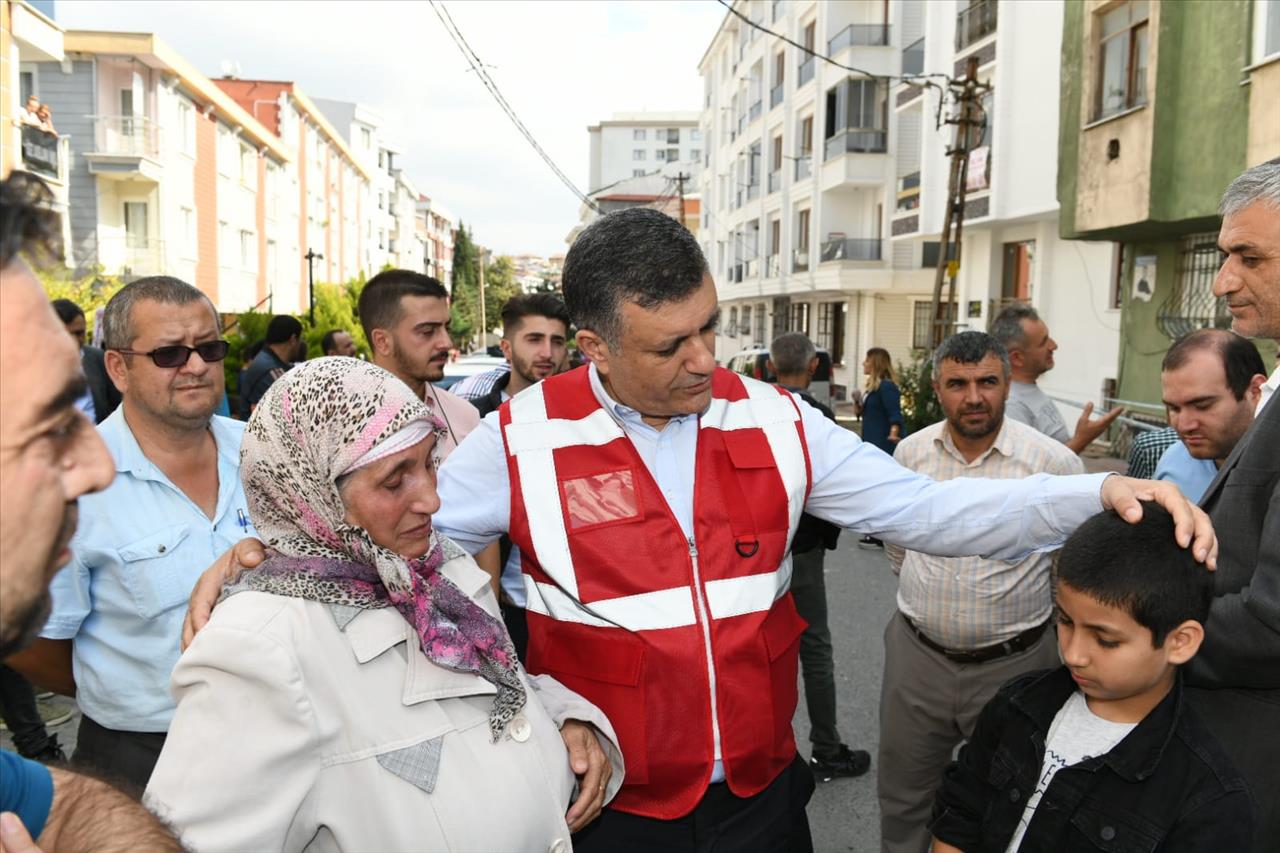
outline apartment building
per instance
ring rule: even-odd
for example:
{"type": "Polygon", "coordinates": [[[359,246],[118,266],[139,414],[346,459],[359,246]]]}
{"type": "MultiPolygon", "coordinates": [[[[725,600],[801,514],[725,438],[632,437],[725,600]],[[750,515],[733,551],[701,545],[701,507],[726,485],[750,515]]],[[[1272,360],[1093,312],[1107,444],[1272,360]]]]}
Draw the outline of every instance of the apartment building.
{"type": "Polygon", "coordinates": [[[425,272],[441,281],[447,287],[452,288],[453,255],[457,218],[439,202],[423,194],[419,194],[415,207],[425,232],[424,261],[425,272]]]}
{"type": "Polygon", "coordinates": [[[588,194],[625,179],[651,174],[673,175],[680,171],[695,178],[699,171],[703,150],[699,113],[695,111],[671,111],[667,112],[635,112],[615,113],[613,117],[588,127],[589,141],[588,194]]]}
{"type": "MultiPolygon", "coordinates": [[[[1198,328],[1229,326],[1230,318],[1223,301],[1213,296],[1212,285],[1219,266],[1217,208],[1224,189],[1244,169],[1280,155],[1280,4],[1277,0],[1225,0],[1213,4],[1133,0],[1103,3],[1090,0],[1065,6],[1062,63],[1083,72],[1061,78],[1062,121],[1059,130],[1058,197],[1062,205],[1061,233],[1072,240],[1115,240],[1120,247],[1114,274],[1113,304],[1119,309],[1121,334],[1117,397],[1160,407],[1160,362],[1172,341],[1198,328]]],[[[1275,351],[1271,341],[1256,341],[1269,362],[1275,351]]]]}
{"type": "Polygon", "coordinates": [[[81,271],[99,268],[128,278],[159,273],[175,275],[202,288],[221,311],[238,311],[271,302],[274,293],[282,293],[285,306],[291,301],[275,267],[287,217],[274,202],[293,159],[292,152],[240,106],[160,39],[148,33],[69,31],[64,34],[64,60],[37,62],[31,67],[33,90],[51,107],[60,134],[69,139],[68,195],[69,261],[81,271]]]}

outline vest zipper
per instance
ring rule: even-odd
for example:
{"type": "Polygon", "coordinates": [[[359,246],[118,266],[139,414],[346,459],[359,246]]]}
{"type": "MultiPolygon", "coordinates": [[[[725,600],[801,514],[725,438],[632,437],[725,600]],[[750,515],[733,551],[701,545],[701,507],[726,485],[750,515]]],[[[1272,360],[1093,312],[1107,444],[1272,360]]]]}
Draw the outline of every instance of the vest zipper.
{"type": "Polygon", "coordinates": [[[705,603],[698,559],[698,551],[694,539],[691,535],[687,540],[693,572],[694,590],[703,633],[710,689],[711,717],[713,732],[713,760],[724,760],[714,755],[715,748],[721,745],[721,740],[718,720],[716,675],[711,642],[709,614],[705,603]]]}

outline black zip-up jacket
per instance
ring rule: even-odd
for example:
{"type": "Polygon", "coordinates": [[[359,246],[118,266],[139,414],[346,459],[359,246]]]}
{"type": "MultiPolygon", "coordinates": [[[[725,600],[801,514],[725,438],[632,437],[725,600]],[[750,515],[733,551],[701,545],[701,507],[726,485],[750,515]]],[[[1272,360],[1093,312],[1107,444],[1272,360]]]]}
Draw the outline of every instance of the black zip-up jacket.
{"type": "MultiPolygon", "coordinates": [[[[1216,740],[1184,700],[1180,673],[1171,692],[1110,752],[1058,770],[1044,792],[1019,847],[1019,853],[1074,853],[1078,851],[1231,853],[1249,850],[1255,812],[1244,782],[1216,740]]],[[[1047,733],[1057,712],[1077,688],[1066,667],[1023,675],[1005,684],[982,711],[971,738],[947,770],[935,799],[931,829],[934,836],[969,853],[1004,853],[1040,776],[1047,733]]]]}

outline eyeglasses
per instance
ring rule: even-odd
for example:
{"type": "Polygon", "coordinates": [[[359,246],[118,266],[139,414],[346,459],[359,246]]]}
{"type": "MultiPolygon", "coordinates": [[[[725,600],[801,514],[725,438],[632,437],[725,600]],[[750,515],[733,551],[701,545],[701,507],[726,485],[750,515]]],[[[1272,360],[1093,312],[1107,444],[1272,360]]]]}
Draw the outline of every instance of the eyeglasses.
{"type": "Polygon", "coordinates": [[[163,368],[181,367],[187,364],[192,353],[198,353],[203,361],[211,363],[221,361],[228,355],[229,343],[223,339],[198,344],[193,347],[182,345],[169,345],[160,347],[148,352],[144,352],[121,348],[115,348],[119,353],[130,355],[140,355],[150,357],[156,366],[163,368]]]}

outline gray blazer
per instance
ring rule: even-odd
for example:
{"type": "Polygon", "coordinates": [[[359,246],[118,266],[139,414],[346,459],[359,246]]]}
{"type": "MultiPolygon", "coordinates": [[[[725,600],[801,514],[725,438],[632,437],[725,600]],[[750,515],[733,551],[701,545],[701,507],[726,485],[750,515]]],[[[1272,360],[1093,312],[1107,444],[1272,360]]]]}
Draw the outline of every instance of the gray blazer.
{"type": "Polygon", "coordinates": [[[1266,691],[1273,702],[1280,703],[1280,490],[1280,396],[1270,400],[1223,465],[1200,502],[1213,521],[1220,546],[1214,596],[1203,646],[1186,668],[1188,684],[1208,688],[1232,687],[1266,691]]]}

